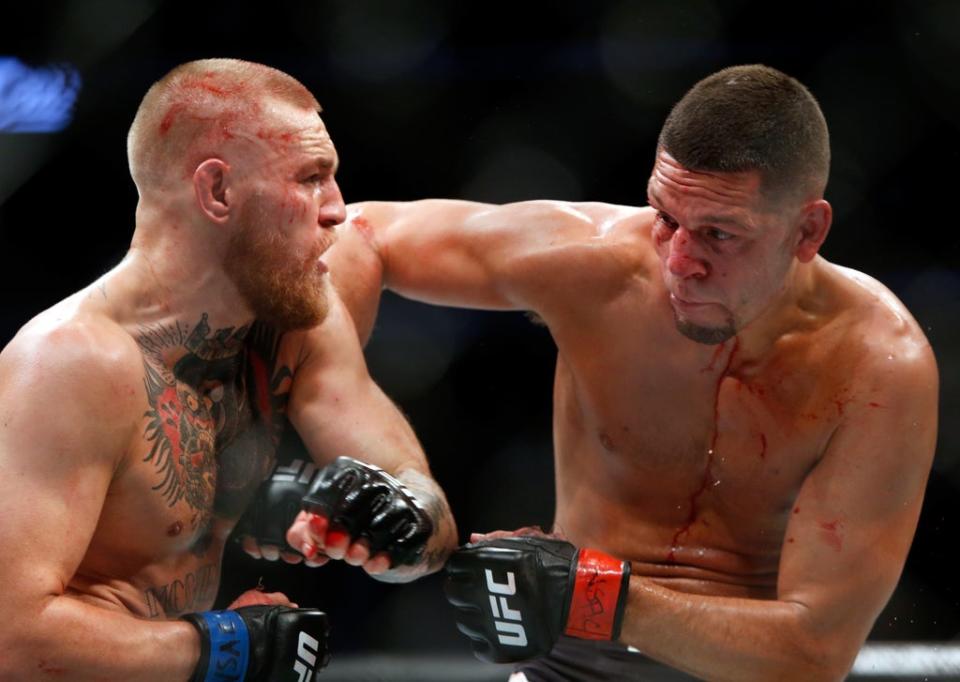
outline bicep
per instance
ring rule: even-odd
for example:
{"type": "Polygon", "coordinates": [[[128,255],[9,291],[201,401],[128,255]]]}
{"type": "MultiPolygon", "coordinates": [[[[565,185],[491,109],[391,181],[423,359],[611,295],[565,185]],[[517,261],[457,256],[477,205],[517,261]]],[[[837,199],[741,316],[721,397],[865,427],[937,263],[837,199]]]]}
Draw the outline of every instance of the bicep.
{"type": "Polygon", "coordinates": [[[0,361],[0,542],[5,558],[0,564],[0,581],[8,589],[8,602],[60,593],[81,561],[95,529],[113,472],[114,454],[118,451],[116,422],[93,407],[103,396],[101,391],[81,385],[88,370],[73,371],[54,360],[38,356],[33,363],[11,363],[9,355],[0,361]]]}
{"type": "Polygon", "coordinates": [[[899,393],[889,389],[885,396],[859,408],[835,433],[823,456],[804,481],[791,513],[781,557],[778,590],[781,599],[805,604],[814,622],[827,631],[849,632],[863,638],[889,598],[899,579],[916,527],[934,449],[936,429],[936,391],[934,378],[933,389],[915,384],[899,393]]]}

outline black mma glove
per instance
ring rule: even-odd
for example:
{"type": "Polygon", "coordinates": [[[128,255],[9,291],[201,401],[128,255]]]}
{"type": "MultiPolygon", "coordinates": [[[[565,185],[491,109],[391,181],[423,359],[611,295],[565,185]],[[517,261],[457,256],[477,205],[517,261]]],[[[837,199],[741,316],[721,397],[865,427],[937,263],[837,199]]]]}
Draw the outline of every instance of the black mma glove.
{"type": "Polygon", "coordinates": [[[253,537],[259,545],[271,545],[276,546],[289,553],[301,554],[298,548],[291,547],[286,540],[287,531],[300,511],[303,498],[319,472],[313,462],[296,459],[287,464],[278,464],[268,479],[261,484],[252,502],[238,523],[234,536],[238,539],[245,535],[253,537]]]}
{"type": "Polygon", "coordinates": [[[631,564],[595,550],[579,549],[565,541],[539,536],[518,536],[464,545],[448,559],[445,589],[448,601],[456,608],[457,628],[471,639],[475,655],[482,660],[501,663],[524,660],[549,653],[560,634],[593,640],[614,640],[619,638],[628,591],[631,564]]]}
{"type": "Polygon", "coordinates": [[[262,682],[281,681],[312,682],[320,669],[326,666],[330,657],[327,645],[329,627],[326,614],[317,610],[274,606],[259,605],[242,607],[235,610],[215,611],[185,614],[182,618],[197,627],[201,637],[201,656],[190,682],[262,682]]]}
{"type": "Polygon", "coordinates": [[[389,555],[392,567],[405,564],[417,564],[433,531],[433,522],[417,498],[399,481],[378,467],[347,457],[339,457],[315,476],[306,496],[302,499],[302,509],[328,518],[330,530],[342,532],[348,535],[352,542],[364,537],[369,543],[371,556],[383,551],[389,555]]]}

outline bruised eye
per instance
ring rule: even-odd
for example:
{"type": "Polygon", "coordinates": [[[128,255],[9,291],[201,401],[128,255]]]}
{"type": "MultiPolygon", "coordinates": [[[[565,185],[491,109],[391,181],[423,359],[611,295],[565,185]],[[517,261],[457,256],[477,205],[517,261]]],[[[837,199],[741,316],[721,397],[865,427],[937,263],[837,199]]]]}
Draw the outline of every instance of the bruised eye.
{"type": "Polygon", "coordinates": [[[657,216],[658,220],[666,227],[671,230],[675,230],[680,226],[673,218],[666,214],[661,211],[657,211],[657,216]]]}
{"type": "Polygon", "coordinates": [[[309,184],[313,184],[321,182],[323,180],[323,176],[318,173],[310,176],[304,179],[303,182],[309,184]]]}

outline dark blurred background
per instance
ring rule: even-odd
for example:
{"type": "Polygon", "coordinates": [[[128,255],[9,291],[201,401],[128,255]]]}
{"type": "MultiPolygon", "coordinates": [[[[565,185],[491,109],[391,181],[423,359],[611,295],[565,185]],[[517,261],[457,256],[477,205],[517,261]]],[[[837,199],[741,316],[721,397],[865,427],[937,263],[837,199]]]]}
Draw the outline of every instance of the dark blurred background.
{"type": "MultiPolygon", "coordinates": [[[[642,203],[660,124],[675,101],[698,79],[729,64],[762,62],[782,69],[803,81],[820,101],[831,129],[834,161],[827,196],[835,208],[834,229],[822,252],[827,259],[867,272],[888,284],[920,320],[939,358],[943,383],[939,447],[916,539],[899,588],[874,628],[873,640],[952,640],[960,633],[960,605],[954,547],[960,534],[960,435],[958,431],[960,275],[956,226],[957,167],[960,162],[960,2],[789,4],[753,1],[677,0],[670,2],[446,2],[423,0],[252,3],[73,0],[0,9],[0,56],[54,78],[53,91],[78,87],[75,105],[60,132],[0,132],[0,342],[5,344],[33,314],[93,280],[122,257],[132,231],[136,193],[127,173],[124,138],[140,99],[150,84],[179,62],[223,55],[267,63],[297,77],[317,95],[342,160],[339,180],[347,201],[445,196],[497,202],[534,198],[642,203]]],[[[386,295],[367,355],[373,375],[411,418],[451,503],[462,533],[551,521],[553,500],[550,404],[554,349],[548,334],[519,315],[430,308],[386,295]]],[[[219,604],[258,581],[332,613],[336,651],[468,652],[468,645],[456,632],[437,576],[401,587],[378,584],[357,570],[335,564],[315,571],[253,561],[231,549],[219,604]]],[[[10,77],[0,76],[0,105],[11,92],[10,77]]]]}

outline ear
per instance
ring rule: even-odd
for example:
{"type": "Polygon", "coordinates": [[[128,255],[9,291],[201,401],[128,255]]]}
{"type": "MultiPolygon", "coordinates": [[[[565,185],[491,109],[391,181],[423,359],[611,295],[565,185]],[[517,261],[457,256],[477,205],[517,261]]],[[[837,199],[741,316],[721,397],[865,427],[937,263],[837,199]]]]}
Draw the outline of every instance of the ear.
{"type": "Polygon", "coordinates": [[[820,247],[826,238],[832,222],[832,208],[826,200],[820,199],[809,203],[802,208],[800,219],[800,229],[796,238],[795,253],[800,262],[807,263],[815,257],[820,247]]]}
{"type": "Polygon", "coordinates": [[[230,166],[224,160],[212,158],[204,161],[198,166],[193,175],[193,184],[198,205],[203,214],[214,223],[223,224],[228,220],[230,211],[230,193],[228,189],[230,166]]]}

